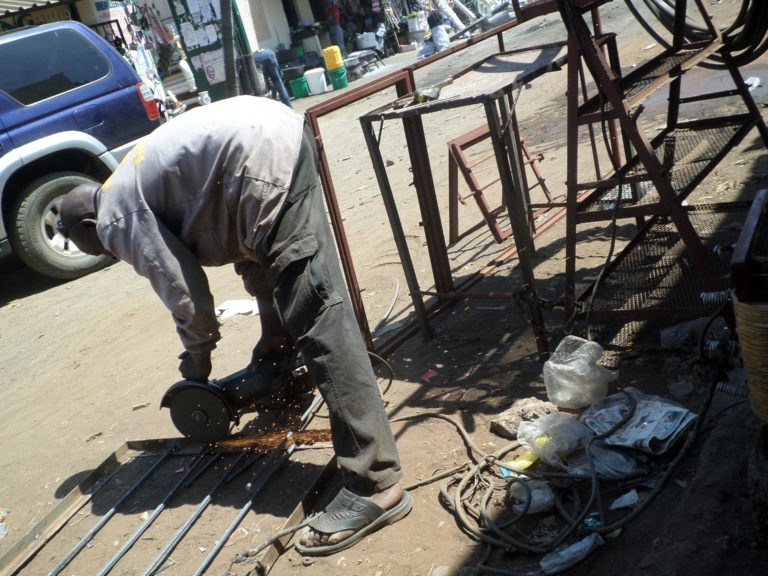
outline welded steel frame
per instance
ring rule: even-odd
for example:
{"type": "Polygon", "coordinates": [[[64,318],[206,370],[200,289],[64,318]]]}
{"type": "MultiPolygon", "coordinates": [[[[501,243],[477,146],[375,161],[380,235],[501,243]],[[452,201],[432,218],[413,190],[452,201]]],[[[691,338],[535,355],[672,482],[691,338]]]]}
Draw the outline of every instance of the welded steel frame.
{"type": "MultiPolygon", "coordinates": [[[[716,291],[724,287],[710,256],[689,219],[682,200],[717,164],[732,146],[743,138],[751,128],[757,126],[763,140],[768,144],[768,133],[757,109],[723,43],[722,35],[707,16],[701,0],[693,0],[711,36],[709,41],[685,43],[683,26],[688,0],[677,1],[672,46],[622,78],[615,41],[610,42],[608,64],[597,45],[606,36],[602,33],[597,7],[607,0],[585,3],[592,7],[593,32],[589,30],[578,0],[557,0],[568,32],[569,53],[568,72],[567,184],[565,322],[569,324],[575,318],[577,302],[593,291],[591,287],[578,298],[575,289],[577,233],[578,224],[635,217],[642,231],[643,217],[665,215],[672,220],[697,273],[708,290],[716,291]],[[736,94],[741,96],[751,118],[730,141],[730,147],[719,152],[678,197],[671,180],[675,141],[674,131],[679,128],[692,128],[718,119],[680,122],[680,104],[736,94]],[[578,127],[600,121],[601,116],[620,125],[624,149],[625,161],[615,163],[617,168],[596,182],[579,183],[578,164],[578,127]],[[681,95],[682,74],[716,51],[722,55],[737,89],[684,99],[681,95]],[[658,195],[657,202],[623,206],[618,202],[622,192],[618,191],[616,207],[611,210],[583,212],[580,208],[607,188],[622,183],[630,186],[633,201],[637,200],[635,185],[644,179],[651,182],[658,195]],[[635,110],[642,111],[641,101],[667,83],[669,87],[666,126],[662,134],[651,141],[639,130],[635,110]],[[578,107],[577,94],[584,86],[584,77],[577,74],[584,61],[610,108],[602,112],[593,97],[591,106],[578,107]],[[627,86],[646,75],[653,80],[626,94],[627,86]],[[674,58],[684,48],[691,53],[665,69],[667,59],[674,58]],[[646,175],[641,178],[630,175],[630,156],[635,167],[642,167],[646,175]],[[663,160],[657,160],[657,150],[663,154],[663,160]],[[663,71],[653,76],[649,73],[658,69],[663,71]]],[[[592,319],[614,319],[630,321],[670,314],[670,310],[658,311],[645,307],[637,310],[592,310],[592,319]]],[[[616,135],[612,133],[610,141],[615,161],[619,156],[616,135]]]]}
{"type": "MultiPolygon", "coordinates": [[[[374,349],[383,354],[397,347],[413,335],[415,326],[408,326],[391,337],[385,342],[375,346],[368,321],[353,260],[345,230],[336,192],[323,142],[319,121],[322,117],[384,90],[394,87],[399,98],[412,93],[416,90],[415,71],[472,46],[496,37],[500,53],[504,51],[503,33],[524,21],[523,15],[525,11],[521,10],[518,17],[494,29],[453,44],[450,48],[418,61],[412,65],[383,76],[363,85],[344,92],[339,95],[309,108],[305,112],[305,117],[314,134],[318,153],[318,167],[333,231],[352,304],[361,333],[369,349],[374,349]]],[[[430,315],[439,313],[445,308],[441,303],[424,312],[430,315]]]]}
{"type": "MultiPolygon", "coordinates": [[[[502,86],[495,86],[488,92],[479,91],[465,97],[440,99],[416,105],[401,107],[391,103],[361,117],[360,121],[390,222],[419,325],[425,338],[432,334],[423,298],[426,293],[420,288],[411,260],[392,190],[378,143],[374,124],[390,120],[398,120],[402,122],[428,249],[438,304],[444,304],[445,300],[483,296],[476,293],[464,293],[454,285],[437,199],[422,120],[424,114],[459,108],[470,105],[482,105],[493,148],[523,279],[522,290],[512,291],[506,296],[511,299],[523,291],[530,297],[532,325],[540,357],[545,360],[549,350],[534,277],[533,260],[534,246],[528,194],[524,171],[525,160],[522,155],[520,137],[514,114],[514,91],[547,71],[559,69],[566,60],[564,56],[511,78],[502,86]]],[[[564,43],[556,43],[502,52],[495,56],[507,56],[526,52],[533,53],[555,48],[562,50],[564,43]]],[[[485,59],[454,76],[454,81],[484,64],[485,59]]]]}
{"type": "MultiPolygon", "coordinates": [[[[472,165],[464,151],[490,137],[487,125],[483,125],[448,142],[448,150],[449,244],[452,244],[486,224],[497,243],[503,243],[511,233],[511,229],[501,229],[496,216],[505,208],[503,203],[493,209],[485,196],[485,190],[499,182],[500,177],[481,186],[475,174],[474,167],[492,158],[494,155],[483,157],[472,165]],[[481,212],[483,220],[461,233],[459,231],[459,204],[466,204],[465,199],[472,197],[481,212]],[[459,190],[459,171],[470,191],[467,196],[462,196],[459,190]]],[[[543,160],[543,154],[531,154],[522,138],[520,144],[525,164],[530,167],[536,182],[531,187],[526,180],[525,185],[530,197],[530,190],[537,187],[541,188],[547,200],[544,204],[531,205],[531,209],[536,208],[531,215],[532,232],[535,232],[535,218],[540,214],[553,208],[555,204],[537,163],[543,160]]]]}
{"type": "MultiPolygon", "coordinates": [[[[751,276],[756,273],[753,269],[751,253],[758,234],[759,227],[768,217],[768,187],[758,191],[754,199],[735,246],[730,265],[732,287],[739,301],[748,303],[755,302],[764,302],[768,299],[768,295],[755,290],[755,285],[763,286],[767,283],[763,279],[759,284],[754,282],[751,276]]],[[[761,269],[760,274],[764,274],[761,269]]]]}

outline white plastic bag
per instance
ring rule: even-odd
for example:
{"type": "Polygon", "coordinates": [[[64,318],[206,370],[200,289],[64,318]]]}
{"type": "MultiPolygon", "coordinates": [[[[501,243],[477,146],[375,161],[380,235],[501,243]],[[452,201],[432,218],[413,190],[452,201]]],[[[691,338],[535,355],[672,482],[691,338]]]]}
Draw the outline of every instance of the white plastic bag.
{"type": "Polygon", "coordinates": [[[550,465],[565,470],[567,466],[564,461],[567,455],[585,446],[587,441],[594,433],[586,426],[570,415],[559,413],[553,413],[528,422],[521,422],[518,428],[518,440],[523,447],[536,454],[541,460],[550,465]]]}
{"type": "Polygon", "coordinates": [[[598,364],[603,352],[602,347],[598,344],[569,334],[560,342],[551,358],[545,362],[543,370],[544,381],[549,400],[558,407],[572,409],[582,408],[602,400],[607,395],[607,383],[615,379],[617,374],[598,364]]]}

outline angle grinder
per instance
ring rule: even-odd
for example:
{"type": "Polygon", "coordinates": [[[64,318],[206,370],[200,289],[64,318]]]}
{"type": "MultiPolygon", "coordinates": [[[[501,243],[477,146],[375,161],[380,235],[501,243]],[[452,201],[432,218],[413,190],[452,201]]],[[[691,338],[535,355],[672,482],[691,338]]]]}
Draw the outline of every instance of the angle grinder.
{"type": "Polygon", "coordinates": [[[182,380],[172,385],[166,392],[161,401],[161,408],[169,408],[172,421],[179,432],[189,439],[206,443],[222,439],[228,435],[232,423],[238,425],[242,415],[267,408],[284,408],[299,404],[311,394],[314,384],[300,353],[291,353],[276,360],[268,362],[263,361],[254,366],[250,366],[217,380],[202,381],[182,380]]]}

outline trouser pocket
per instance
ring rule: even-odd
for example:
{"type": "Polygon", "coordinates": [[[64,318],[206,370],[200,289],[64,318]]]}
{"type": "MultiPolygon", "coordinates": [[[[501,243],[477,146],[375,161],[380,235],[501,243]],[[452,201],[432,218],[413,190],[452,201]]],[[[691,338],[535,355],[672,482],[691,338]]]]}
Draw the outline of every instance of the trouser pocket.
{"type": "Polygon", "coordinates": [[[318,242],[312,234],[298,239],[290,244],[275,256],[269,271],[270,279],[274,282],[275,288],[274,294],[275,306],[288,333],[296,340],[309,332],[319,316],[327,307],[341,303],[342,298],[334,289],[324,255],[319,248],[318,242]]]}

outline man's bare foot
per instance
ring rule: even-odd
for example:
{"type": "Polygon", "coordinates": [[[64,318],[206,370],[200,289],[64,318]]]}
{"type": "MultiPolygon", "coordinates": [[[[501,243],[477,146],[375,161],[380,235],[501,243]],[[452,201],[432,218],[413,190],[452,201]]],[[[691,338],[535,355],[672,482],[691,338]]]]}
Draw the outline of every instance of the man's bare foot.
{"type": "MultiPolygon", "coordinates": [[[[355,530],[345,530],[329,534],[318,532],[307,526],[301,536],[300,543],[307,548],[311,548],[319,546],[332,545],[342,541],[354,534],[355,530]]],[[[362,496],[360,497],[372,502],[384,510],[388,510],[392,508],[400,502],[403,494],[403,488],[400,482],[380,492],[375,493],[370,496],[362,496]]]]}

